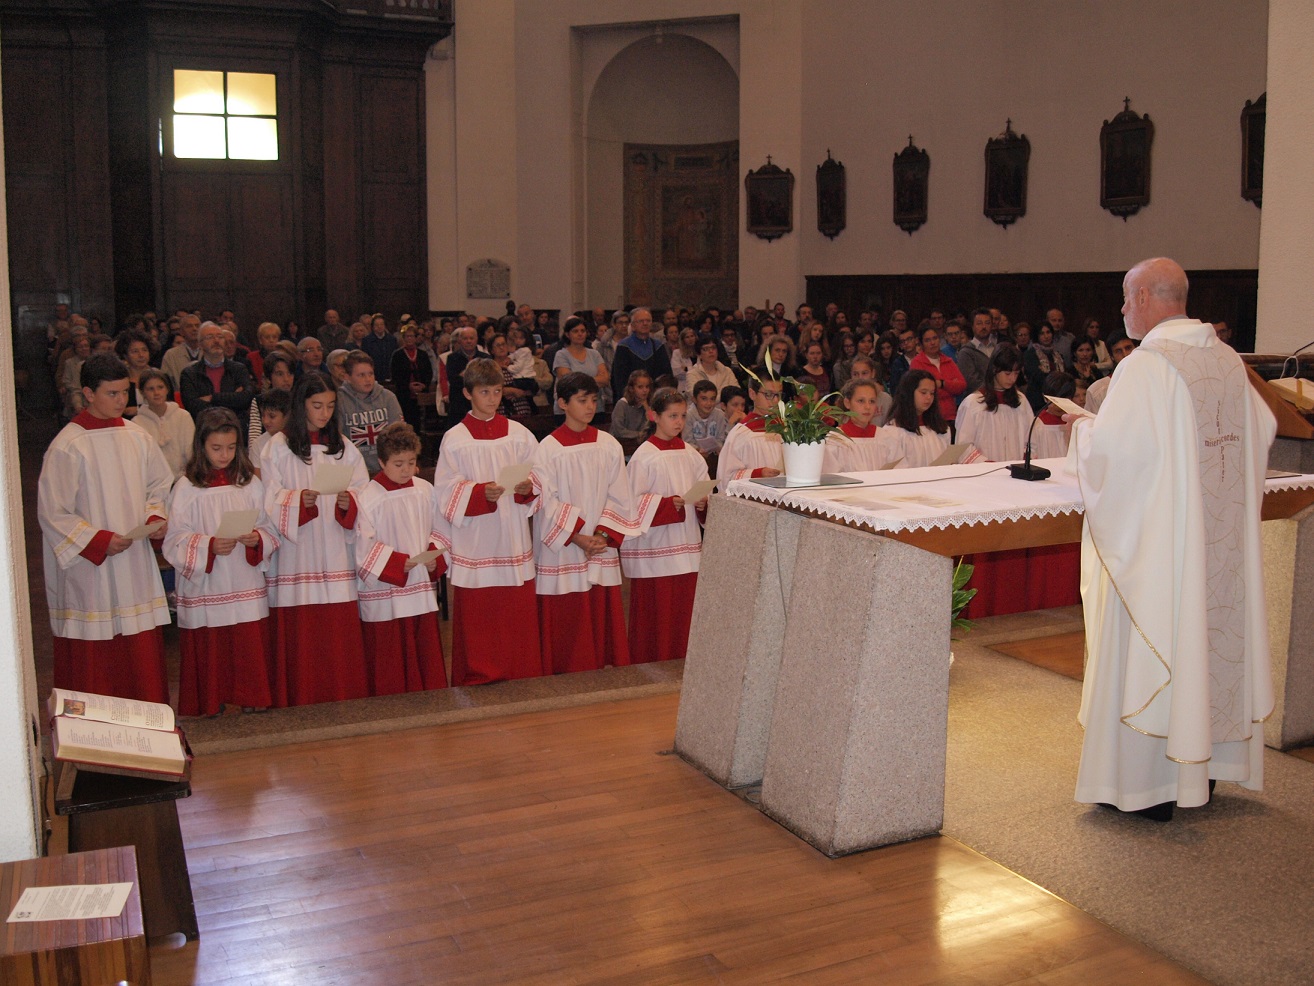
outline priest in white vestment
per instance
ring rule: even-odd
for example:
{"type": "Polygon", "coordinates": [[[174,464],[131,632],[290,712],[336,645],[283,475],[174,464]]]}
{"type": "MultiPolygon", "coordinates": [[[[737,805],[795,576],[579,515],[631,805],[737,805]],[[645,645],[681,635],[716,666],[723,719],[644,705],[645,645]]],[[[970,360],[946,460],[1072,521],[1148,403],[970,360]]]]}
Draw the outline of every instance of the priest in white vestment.
{"type": "Polygon", "coordinates": [[[1142,345],[1119,364],[1099,417],[1074,421],[1070,454],[1086,506],[1082,548],[1082,587],[1087,651],[1080,720],[1086,729],[1075,800],[1110,805],[1166,821],[1175,805],[1194,808],[1209,801],[1211,780],[1233,781],[1255,791],[1262,787],[1263,721],[1273,710],[1260,537],[1260,513],[1268,451],[1277,430],[1273,416],[1252,388],[1237,353],[1218,342],[1210,324],[1185,317],[1187,278],[1177,263],[1160,257],[1135,266],[1125,278],[1123,311],[1128,333],[1142,345]]]}

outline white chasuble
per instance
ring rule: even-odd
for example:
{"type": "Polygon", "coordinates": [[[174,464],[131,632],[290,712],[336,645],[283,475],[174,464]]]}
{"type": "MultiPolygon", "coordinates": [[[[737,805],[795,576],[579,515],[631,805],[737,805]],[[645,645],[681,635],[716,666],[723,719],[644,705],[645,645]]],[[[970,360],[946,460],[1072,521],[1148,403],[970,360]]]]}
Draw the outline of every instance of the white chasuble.
{"type": "Polygon", "coordinates": [[[709,478],[706,462],[698,452],[681,440],[667,444],[658,439],[649,439],[638,448],[626,467],[642,533],[623,542],[619,551],[624,573],[631,578],[652,578],[686,574],[699,571],[701,552],[701,528],[693,503],[685,503],[683,521],[651,527],[662,498],[684,495],[695,483],[709,478]]]}
{"type": "Polygon", "coordinates": [[[265,509],[277,532],[281,544],[271,563],[268,581],[270,607],[317,605],[356,601],[356,577],[353,550],[354,530],[345,529],[336,517],[336,494],[325,494],[317,497],[317,516],[300,525],[301,491],[313,488],[315,472],[320,463],[348,464],[353,468],[348,493],[355,497],[369,480],[362,457],[354,445],[344,438],[343,452],[331,457],[323,444],[312,445],[309,464],[294,455],[288,447],[284,433],[279,433],[262,449],[260,469],[265,489],[265,509]]]}
{"type": "Polygon", "coordinates": [[[43,534],[44,573],[52,632],[57,637],[84,640],[103,640],[140,633],[171,622],[163,587],[151,545],[145,537],[98,565],[80,554],[102,530],[125,536],[153,516],[166,517],[165,501],[174,477],[152,436],[130,422],[100,425],[84,411],[58,433],[45,453],[38,485],[38,518],[43,534]]]}
{"type": "Polygon", "coordinates": [[[610,547],[589,559],[582,548],[567,542],[577,531],[591,536],[601,526],[627,538],[637,535],[641,529],[631,497],[622,448],[614,437],[589,426],[583,433],[573,433],[564,424],[541,442],[535,455],[532,482],[541,502],[535,521],[535,544],[536,590],[539,595],[559,595],[588,591],[591,586],[619,586],[622,580],[618,548],[610,547]]]}
{"type": "Polygon", "coordinates": [[[179,628],[222,627],[257,621],[268,616],[266,572],[279,542],[264,509],[264,489],[260,478],[253,478],[246,486],[220,485],[198,489],[185,476],[177,481],[169,502],[169,530],[161,551],[177,572],[177,607],[179,628]],[[260,510],[260,515],[254,528],[262,540],[258,564],[250,564],[246,548],[239,543],[228,556],[211,556],[210,541],[227,511],[260,510]]]}
{"type": "Polygon", "coordinates": [[[394,585],[381,579],[394,554],[405,556],[397,563],[403,563],[411,556],[429,550],[429,543],[437,545],[442,541],[436,531],[433,486],[416,476],[406,486],[397,488],[380,475],[366,485],[358,498],[360,508],[359,529],[356,544],[359,605],[363,622],[375,622],[436,612],[438,607],[433,578],[425,566],[417,565],[405,574],[405,585],[394,585]]]}
{"type": "Polygon", "coordinates": [[[539,507],[538,499],[522,504],[509,488],[486,513],[471,513],[471,499],[481,484],[495,483],[504,467],[531,462],[538,444],[532,434],[520,424],[497,415],[485,422],[468,413],[463,421],[451,428],[443,438],[433,480],[437,509],[436,526],[443,547],[450,548],[448,577],[453,586],[465,588],[524,585],[535,578],[534,551],[529,519],[539,507]]]}
{"type": "Polygon", "coordinates": [[[1085,500],[1081,580],[1088,653],[1080,716],[1086,729],[1076,795],[1078,801],[1111,803],[1128,811],[1170,801],[1189,808],[1208,801],[1208,779],[1236,781],[1255,790],[1262,786],[1262,721],[1273,709],[1260,535],[1260,513],[1268,452],[1276,430],[1275,420],[1251,386],[1237,354],[1217,341],[1210,324],[1177,317],[1154,327],[1138,350],[1122,361],[1098,418],[1077,420],[1069,453],[1085,500]]]}

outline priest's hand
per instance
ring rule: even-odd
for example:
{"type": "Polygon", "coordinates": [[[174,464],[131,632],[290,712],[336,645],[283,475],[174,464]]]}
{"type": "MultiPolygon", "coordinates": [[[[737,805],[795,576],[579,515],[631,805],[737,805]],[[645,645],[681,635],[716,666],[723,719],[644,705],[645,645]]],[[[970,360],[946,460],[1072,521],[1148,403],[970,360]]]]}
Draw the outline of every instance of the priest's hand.
{"type": "Polygon", "coordinates": [[[489,483],[485,485],[485,498],[490,503],[496,503],[505,492],[505,488],[495,483],[489,483]]]}
{"type": "Polygon", "coordinates": [[[238,537],[234,540],[248,548],[254,548],[260,545],[260,536],[258,532],[253,531],[249,533],[238,537]]]}
{"type": "Polygon", "coordinates": [[[212,553],[218,556],[227,556],[232,553],[237,543],[237,538],[226,538],[216,537],[212,539],[211,547],[212,553]]]}
{"type": "Polygon", "coordinates": [[[106,549],[106,557],[116,555],[128,549],[134,542],[128,538],[118,534],[112,534],[106,549]]]}
{"type": "Polygon", "coordinates": [[[301,505],[308,510],[316,505],[319,494],[314,490],[307,489],[301,491],[301,505]]]}

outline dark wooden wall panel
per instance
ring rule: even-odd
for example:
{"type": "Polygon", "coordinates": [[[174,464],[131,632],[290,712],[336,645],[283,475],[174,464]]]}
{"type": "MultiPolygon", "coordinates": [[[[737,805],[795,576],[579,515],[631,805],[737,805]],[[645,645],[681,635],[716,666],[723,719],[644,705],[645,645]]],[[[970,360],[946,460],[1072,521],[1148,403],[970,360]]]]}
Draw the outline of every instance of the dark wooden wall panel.
{"type": "Polygon", "coordinates": [[[348,62],[326,61],[323,68],[322,113],[323,127],[324,239],[326,306],[359,314],[366,306],[363,287],[361,238],[354,232],[360,229],[360,193],[358,159],[365,151],[358,141],[354,67],[348,62]]]}

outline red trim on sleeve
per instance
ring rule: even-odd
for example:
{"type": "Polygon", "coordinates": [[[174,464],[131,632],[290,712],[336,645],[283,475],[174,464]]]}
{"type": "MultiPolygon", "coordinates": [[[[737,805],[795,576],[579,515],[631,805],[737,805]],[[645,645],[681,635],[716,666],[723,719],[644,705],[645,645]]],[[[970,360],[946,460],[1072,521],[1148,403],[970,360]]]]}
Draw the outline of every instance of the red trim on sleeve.
{"type": "Polygon", "coordinates": [[[663,526],[683,522],[686,516],[684,508],[676,508],[673,503],[673,496],[660,497],[659,505],[655,513],[651,526],[663,526]]]}
{"type": "Polygon", "coordinates": [[[318,505],[318,500],[309,507],[306,507],[300,497],[304,491],[298,491],[299,505],[298,526],[303,526],[313,520],[318,518],[319,514],[318,505]]]}
{"type": "Polygon", "coordinates": [[[760,467],[754,469],[750,474],[750,478],[760,478],[764,477],[765,467],[760,467]]]}
{"type": "Polygon", "coordinates": [[[705,526],[708,509],[706,505],[701,508],[695,508],[696,515],[700,525],[705,526]]]}
{"type": "Polygon", "coordinates": [[[79,554],[97,566],[102,565],[106,559],[110,541],[115,533],[107,530],[100,530],[79,554]]]}
{"type": "Polygon", "coordinates": [[[349,501],[348,508],[344,509],[335,505],[334,515],[339,525],[345,529],[350,530],[354,528],[356,521],[358,512],[355,498],[349,493],[349,501]]]}
{"type": "Polygon", "coordinates": [[[523,494],[514,493],[514,499],[517,504],[528,504],[533,502],[539,494],[531,492],[532,493],[521,495],[523,494]]]}
{"type": "MultiPolygon", "coordinates": [[[[584,521],[582,517],[577,519],[577,520],[570,536],[571,538],[580,533],[584,526],[584,521]]],[[[567,541],[571,540],[567,537],[567,541]]]]}
{"type": "Polygon", "coordinates": [[[264,553],[264,541],[262,536],[254,547],[245,546],[245,555],[247,563],[253,567],[258,566],[263,559],[264,553]]]}
{"type": "Polygon", "coordinates": [[[205,570],[206,575],[212,573],[216,557],[215,552],[215,543],[217,539],[214,537],[210,537],[208,543],[208,553],[207,562],[205,570]]]}
{"type": "Polygon", "coordinates": [[[446,555],[444,554],[437,558],[434,570],[430,575],[430,582],[435,581],[446,573],[447,569],[447,564],[446,555]]]}
{"type": "Polygon", "coordinates": [[[618,548],[624,539],[624,535],[610,528],[600,525],[596,529],[595,533],[604,537],[607,541],[610,547],[618,548]]]}
{"type": "Polygon", "coordinates": [[[379,580],[391,585],[400,587],[406,584],[409,575],[404,568],[409,556],[397,551],[393,551],[379,576],[379,580]]]}
{"type": "Polygon", "coordinates": [[[494,513],[496,509],[496,503],[490,503],[486,497],[486,488],[489,483],[476,483],[469,498],[465,512],[466,517],[476,517],[494,513]]]}

